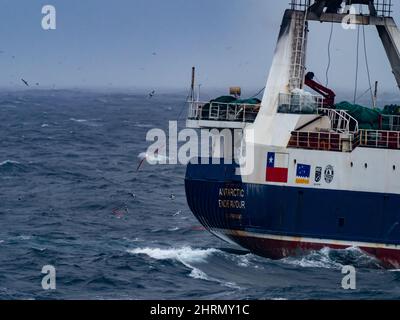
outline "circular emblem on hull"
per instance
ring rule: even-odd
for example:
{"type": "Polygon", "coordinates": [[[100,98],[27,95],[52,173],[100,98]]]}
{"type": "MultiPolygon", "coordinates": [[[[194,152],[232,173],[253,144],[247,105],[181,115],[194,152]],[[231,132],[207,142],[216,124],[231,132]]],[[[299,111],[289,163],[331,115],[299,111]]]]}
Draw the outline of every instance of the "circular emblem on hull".
{"type": "Polygon", "coordinates": [[[329,165],[325,168],[324,175],[324,176],[326,183],[331,183],[333,181],[334,177],[334,170],[333,166],[329,165]]]}

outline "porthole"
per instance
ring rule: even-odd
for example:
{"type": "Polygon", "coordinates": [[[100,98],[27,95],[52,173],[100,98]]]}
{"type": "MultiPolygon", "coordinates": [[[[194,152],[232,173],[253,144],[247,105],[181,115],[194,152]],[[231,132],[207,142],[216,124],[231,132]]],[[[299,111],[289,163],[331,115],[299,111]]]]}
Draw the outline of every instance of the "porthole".
{"type": "Polygon", "coordinates": [[[351,165],[352,168],[354,165],[354,163],[352,161],[350,165],[351,165]]]}
{"type": "Polygon", "coordinates": [[[364,165],[366,169],[368,168],[368,164],[366,162],[365,165],[364,165]]]}

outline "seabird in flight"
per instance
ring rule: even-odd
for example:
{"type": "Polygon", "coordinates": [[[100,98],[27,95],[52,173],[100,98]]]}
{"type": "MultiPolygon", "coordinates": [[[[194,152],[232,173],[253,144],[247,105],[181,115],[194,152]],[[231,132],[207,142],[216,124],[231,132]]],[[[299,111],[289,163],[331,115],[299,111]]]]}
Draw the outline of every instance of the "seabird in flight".
{"type": "Polygon", "coordinates": [[[154,90],[150,93],[149,93],[148,97],[151,99],[155,94],[155,90],[154,90]]]}

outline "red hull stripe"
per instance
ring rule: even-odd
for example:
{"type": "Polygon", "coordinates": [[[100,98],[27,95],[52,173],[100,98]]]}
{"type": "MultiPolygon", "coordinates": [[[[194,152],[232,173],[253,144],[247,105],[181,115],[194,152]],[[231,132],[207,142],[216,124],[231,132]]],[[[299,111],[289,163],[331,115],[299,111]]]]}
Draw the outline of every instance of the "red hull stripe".
{"type": "Polygon", "coordinates": [[[356,247],[380,260],[383,266],[390,268],[400,268],[400,246],[394,245],[388,245],[376,243],[356,242],[320,239],[280,236],[253,233],[244,231],[224,230],[218,229],[214,232],[224,234],[236,243],[258,255],[273,259],[279,259],[303,253],[313,250],[319,250],[326,247],[334,249],[343,249],[356,247]]]}

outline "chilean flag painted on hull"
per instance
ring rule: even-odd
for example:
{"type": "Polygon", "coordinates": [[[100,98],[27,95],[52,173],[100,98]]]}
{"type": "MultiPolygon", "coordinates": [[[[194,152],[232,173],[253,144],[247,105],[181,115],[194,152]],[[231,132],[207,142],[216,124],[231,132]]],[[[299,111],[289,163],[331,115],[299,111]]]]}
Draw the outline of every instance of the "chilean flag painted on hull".
{"type": "Polygon", "coordinates": [[[289,155],[284,153],[280,153],[268,152],[267,156],[266,177],[266,182],[287,183],[288,181],[288,173],[289,155]]]}

